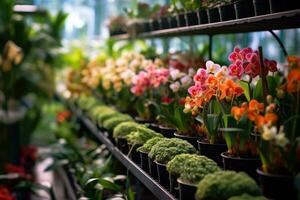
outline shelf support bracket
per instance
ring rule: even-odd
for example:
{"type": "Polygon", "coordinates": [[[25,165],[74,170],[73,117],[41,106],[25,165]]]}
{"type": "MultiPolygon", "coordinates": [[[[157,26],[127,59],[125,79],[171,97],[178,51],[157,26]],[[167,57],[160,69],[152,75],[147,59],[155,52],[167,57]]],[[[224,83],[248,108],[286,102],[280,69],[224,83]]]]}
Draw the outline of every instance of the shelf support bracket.
{"type": "Polygon", "coordinates": [[[269,31],[271,34],[273,36],[280,46],[284,55],[285,55],[286,58],[288,55],[287,51],[284,45],[281,40],[278,36],[278,35],[275,34],[273,30],[269,30],[269,31]]]}
{"type": "Polygon", "coordinates": [[[212,47],[213,43],[213,35],[211,34],[209,34],[209,60],[212,60],[213,59],[212,56],[213,58],[212,53],[213,47],[212,49],[213,45],[212,47]]]}

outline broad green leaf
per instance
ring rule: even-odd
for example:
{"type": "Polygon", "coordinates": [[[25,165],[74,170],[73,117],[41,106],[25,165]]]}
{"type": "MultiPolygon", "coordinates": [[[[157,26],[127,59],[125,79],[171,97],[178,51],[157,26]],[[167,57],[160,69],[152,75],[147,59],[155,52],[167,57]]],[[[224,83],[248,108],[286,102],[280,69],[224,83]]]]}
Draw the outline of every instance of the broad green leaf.
{"type": "Polygon", "coordinates": [[[238,84],[243,88],[244,92],[244,94],[248,102],[250,101],[250,95],[249,86],[247,82],[243,81],[238,81],[238,84]]]}

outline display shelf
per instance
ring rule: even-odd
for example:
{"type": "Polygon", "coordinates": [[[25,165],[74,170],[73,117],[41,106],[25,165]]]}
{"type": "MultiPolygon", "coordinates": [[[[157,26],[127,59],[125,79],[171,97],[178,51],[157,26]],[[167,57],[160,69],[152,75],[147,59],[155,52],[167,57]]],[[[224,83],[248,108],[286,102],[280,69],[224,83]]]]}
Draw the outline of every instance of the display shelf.
{"type": "Polygon", "coordinates": [[[95,137],[100,143],[104,144],[107,148],[113,155],[118,160],[141,182],[159,199],[168,200],[176,200],[176,198],[174,197],[164,188],[155,180],[151,177],[145,172],[136,164],[125,155],[116,147],[113,144],[107,137],[103,132],[99,131],[96,125],[79,110],[73,105],[69,104],[69,108],[86,127],[95,137]]]}
{"type": "MultiPolygon", "coordinates": [[[[165,37],[177,36],[186,35],[184,36],[193,35],[198,35],[202,34],[211,35],[231,33],[239,33],[259,31],[265,31],[285,29],[294,28],[300,28],[300,9],[294,10],[264,15],[240,19],[232,20],[221,22],[211,23],[200,25],[181,27],[177,28],[173,28],[148,32],[138,34],[133,38],[142,38],[165,37]]],[[[129,34],[122,34],[120,35],[116,35],[112,37],[118,40],[127,39],[131,38],[129,34]]]]}

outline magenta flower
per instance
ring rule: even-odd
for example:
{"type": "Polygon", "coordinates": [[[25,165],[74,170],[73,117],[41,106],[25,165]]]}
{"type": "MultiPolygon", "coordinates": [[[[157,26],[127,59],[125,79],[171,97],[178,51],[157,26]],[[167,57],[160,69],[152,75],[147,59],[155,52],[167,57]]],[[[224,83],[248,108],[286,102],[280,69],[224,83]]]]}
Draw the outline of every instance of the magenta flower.
{"type": "Polygon", "coordinates": [[[208,75],[205,69],[201,68],[197,70],[197,72],[193,79],[194,79],[194,82],[201,82],[201,83],[205,82],[205,81],[208,77],[208,75]]]}
{"type": "Polygon", "coordinates": [[[238,64],[231,64],[229,67],[229,75],[235,77],[239,78],[237,79],[241,79],[241,78],[244,72],[244,69],[241,63],[236,63],[238,64]]]}

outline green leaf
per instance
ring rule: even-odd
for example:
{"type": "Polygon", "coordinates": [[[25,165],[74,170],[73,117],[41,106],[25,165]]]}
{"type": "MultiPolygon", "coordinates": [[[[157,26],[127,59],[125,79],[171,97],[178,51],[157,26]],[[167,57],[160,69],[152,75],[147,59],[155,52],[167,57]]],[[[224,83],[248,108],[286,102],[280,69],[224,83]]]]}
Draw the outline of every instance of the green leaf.
{"type": "Polygon", "coordinates": [[[253,94],[253,98],[259,101],[263,101],[263,93],[262,82],[260,78],[257,82],[256,87],[254,89],[253,94]]]}
{"type": "Polygon", "coordinates": [[[49,171],[54,170],[62,166],[69,164],[69,161],[65,159],[61,160],[55,161],[54,162],[47,167],[46,167],[45,171],[49,171]]]}
{"type": "Polygon", "coordinates": [[[249,86],[247,82],[241,80],[237,82],[239,83],[238,84],[243,88],[244,92],[244,94],[248,102],[250,101],[250,95],[249,86]]]}

